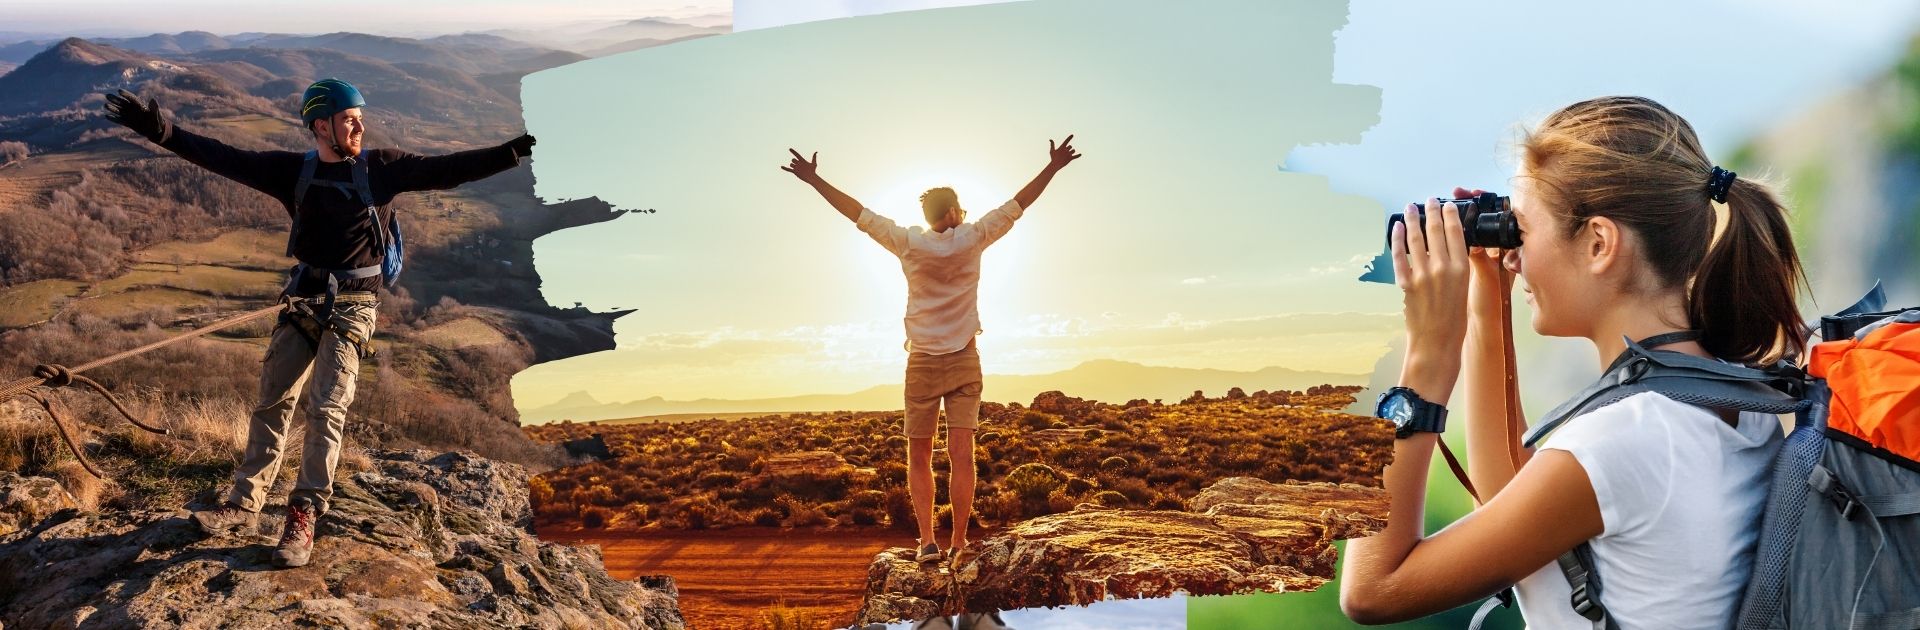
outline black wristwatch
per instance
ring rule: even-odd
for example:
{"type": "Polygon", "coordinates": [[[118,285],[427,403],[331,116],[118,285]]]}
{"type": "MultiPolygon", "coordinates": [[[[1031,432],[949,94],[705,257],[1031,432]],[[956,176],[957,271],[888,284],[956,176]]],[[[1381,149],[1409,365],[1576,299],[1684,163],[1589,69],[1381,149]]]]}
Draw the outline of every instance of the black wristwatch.
{"type": "Polygon", "coordinates": [[[1392,421],[1396,427],[1396,439],[1410,438],[1415,432],[1443,433],[1447,411],[1443,405],[1423,400],[1411,389],[1404,387],[1394,387],[1378,395],[1375,416],[1392,421]]]}

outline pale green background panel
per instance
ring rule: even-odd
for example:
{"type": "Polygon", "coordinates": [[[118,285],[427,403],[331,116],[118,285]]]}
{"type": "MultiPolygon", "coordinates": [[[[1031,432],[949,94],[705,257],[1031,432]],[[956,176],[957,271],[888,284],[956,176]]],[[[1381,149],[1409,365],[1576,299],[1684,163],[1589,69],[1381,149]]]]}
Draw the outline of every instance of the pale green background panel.
{"type": "Polygon", "coordinates": [[[620,321],[621,350],[535,367],[515,378],[515,398],[528,409],[583,390],[602,400],[756,397],[857,390],[900,378],[904,283],[895,260],[780,169],[788,147],[819,152],[824,177],[903,225],[920,223],[917,195],[931,185],[953,185],[974,217],[1005,201],[1045,163],[1047,140],[1073,133],[1085,157],[1060,175],[1028,216],[986,255],[981,295],[983,359],[988,373],[1040,373],[1103,357],[1166,365],[1250,370],[1269,365],[1365,373],[1395,331],[1385,327],[1327,342],[1321,337],[1163,347],[1103,343],[1104,332],[1306,313],[1398,311],[1397,291],[1351,281],[1378,246],[1382,208],[1365,198],[1328,191],[1324,178],[1278,171],[1291,149],[1304,145],[1354,142],[1377,121],[1378,89],[1331,82],[1332,34],[1346,22],[1340,2],[1152,2],[1067,0],[966,7],[828,21],[731,34],[573,64],[527,77],[522,88],[528,128],[541,138],[536,193],[549,202],[595,196],[621,207],[658,210],[541,238],[534,247],[550,303],[642,309],[620,321]],[[1086,335],[1085,344],[1058,343],[1061,332],[1086,335]]]}

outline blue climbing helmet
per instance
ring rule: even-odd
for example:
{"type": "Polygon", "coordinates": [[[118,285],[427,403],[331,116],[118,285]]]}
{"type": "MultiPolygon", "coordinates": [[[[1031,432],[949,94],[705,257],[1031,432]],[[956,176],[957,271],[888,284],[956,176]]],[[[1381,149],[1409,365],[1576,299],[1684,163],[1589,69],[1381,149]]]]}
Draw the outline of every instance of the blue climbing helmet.
{"type": "Polygon", "coordinates": [[[350,109],[366,106],[366,102],[359,90],[347,82],[334,78],[327,78],[315,82],[306,88],[301,100],[301,115],[303,126],[310,127],[312,122],[316,120],[330,118],[336,113],[350,109]]]}

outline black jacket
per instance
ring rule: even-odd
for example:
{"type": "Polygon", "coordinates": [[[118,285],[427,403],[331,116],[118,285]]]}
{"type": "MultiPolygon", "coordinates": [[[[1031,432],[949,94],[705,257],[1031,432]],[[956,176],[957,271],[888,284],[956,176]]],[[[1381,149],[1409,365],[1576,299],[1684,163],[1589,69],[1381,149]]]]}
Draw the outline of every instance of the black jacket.
{"type": "MultiPolygon", "coordinates": [[[[291,244],[295,258],[315,268],[349,269],[378,265],[382,254],[374,247],[375,227],[358,199],[323,184],[309,187],[298,213],[294,213],[294,194],[305,153],[286,151],[254,151],[234,148],[219,141],[168,125],[158,144],[197,165],[269,195],[281,202],[293,220],[299,221],[299,240],[291,244]]],[[[364,152],[371,192],[384,220],[394,197],[403,192],[448,189],[502,172],[517,165],[519,160],[510,147],[502,145],[435,156],[424,156],[393,149],[369,149],[364,152]]],[[[352,181],[350,168],[346,162],[321,162],[317,165],[314,180],[352,181]]],[[[382,286],[380,276],[342,281],[341,291],[376,291],[382,286]]],[[[325,293],[325,278],[303,278],[295,292],[307,295],[325,293]]]]}

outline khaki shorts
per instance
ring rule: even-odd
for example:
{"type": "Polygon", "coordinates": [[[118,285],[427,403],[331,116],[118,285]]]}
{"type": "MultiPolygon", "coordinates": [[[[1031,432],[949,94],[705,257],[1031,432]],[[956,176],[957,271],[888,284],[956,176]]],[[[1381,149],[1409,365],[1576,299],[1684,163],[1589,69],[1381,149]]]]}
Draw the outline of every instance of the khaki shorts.
{"type": "Polygon", "coordinates": [[[915,352],[909,353],[905,381],[905,435],[910,438],[930,438],[935,437],[941,403],[945,401],[947,427],[972,429],[978,427],[978,413],[982,389],[982,373],[977,348],[970,342],[964,349],[947,354],[937,355],[915,352]]]}

